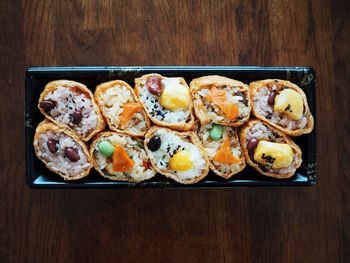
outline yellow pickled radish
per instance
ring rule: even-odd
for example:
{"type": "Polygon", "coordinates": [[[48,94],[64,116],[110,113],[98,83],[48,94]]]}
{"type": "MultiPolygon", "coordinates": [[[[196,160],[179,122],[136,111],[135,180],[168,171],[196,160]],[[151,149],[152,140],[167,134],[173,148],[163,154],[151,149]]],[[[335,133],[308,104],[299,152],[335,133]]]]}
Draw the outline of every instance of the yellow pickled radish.
{"type": "Polygon", "coordinates": [[[172,111],[180,109],[184,109],[185,110],[188,108],[190,99],[189,90],[188,88],[178,83],[169,83],[169,84],[165,86],[164,90],[161,95],[159,99],[160,105],[165,108],[172,111]]]}
{"type": "Polygon", "coordinates": [[[180,171],[185,171],[190,169],[193,167],[193,163],[189,152],[184,150],[182,151],[180,151],[173,155],[169,162],[169,166],[171,170],[180,171]]]}

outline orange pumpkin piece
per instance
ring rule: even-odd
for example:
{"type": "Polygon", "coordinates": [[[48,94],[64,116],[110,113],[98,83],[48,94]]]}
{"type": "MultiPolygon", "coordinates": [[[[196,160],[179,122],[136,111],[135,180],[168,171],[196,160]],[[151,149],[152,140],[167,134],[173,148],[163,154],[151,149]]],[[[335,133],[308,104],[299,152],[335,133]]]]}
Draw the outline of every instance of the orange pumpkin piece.
{"type": "Polygon", "coordinates": [[[119,116],[120,121],[122,125],[123,128],[126,124],[132,117],[135,113],[141,110],[142,110],[142,108],[141,104],[134,102],[128,102],[123,105],[123,111],[119,116]]]}
{"type": "Polygon", "coordinates": [[[237,118],[239,111],[238,107],[235,105],[226,101],[226,92],[223,90],[217,89],[217,87],[213,86],[210,90],[210,92],[206,97],[207,100],[215,105],[220,108],[222,112],[226,115],[229,120],[234,120],[237,118]]]}
{"type": "Polygon", "coordinates": [[[230,146],[230,142],[229,138],[226,138],[215,156],[213,160],[221,163],[228,164],[239,163],[243,159],[239,159],[234,156],[231,151],[230,146]]]}
{"type": "Polygon", "coordinates": [[[117,144],[116,144],[112,158],[113,164],[113,170],[117,172],[126,172],[133,168],[134,162],[128,155],[125,150],[121,145],[117,144]]]}

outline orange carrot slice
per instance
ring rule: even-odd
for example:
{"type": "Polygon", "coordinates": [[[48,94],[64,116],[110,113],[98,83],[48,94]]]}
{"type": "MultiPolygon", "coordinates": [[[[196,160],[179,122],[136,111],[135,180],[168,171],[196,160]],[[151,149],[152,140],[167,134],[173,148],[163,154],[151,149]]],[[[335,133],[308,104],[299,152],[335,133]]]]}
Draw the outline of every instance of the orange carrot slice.
{"type": "Polygon", "coordinates": [[[218,89],[216,86],[213,86],[210,90],[210,92],[206,97],[207,100],[211,102],[222,102],[226,100],[226,92],[223,90],[218,89]]]}
{"type": "Polygon", "coordinates": [[[143,165],[147,170],[149,167],[149,163],[147,161],[143,161],[143,165]]]}
{"type": "Polygon", "coordinates": [[[230,146],[230,142],[229,138],[226,138],[221,146],[219,150],[215,156],[213,160],[221,163],[228,164],[239,163],[243,159],[239,159],[234,156],[231,151],[230,146]]]}
{"type": "Polygon", "coordinates": [[[239,111],[238,107],[237,106],[233,104],[228,102],[224,102],[224,103],[217,105],[224,113],[230,120],[235,120],[237,118],[239,111]]]}
{"type": "Polygon", "coordinates": [[[112,158],[113,164],[113,170],[117,172],[126,172],[130,170],[133,166],[134,165],[134,161],[129,157],[125,150],[121,145],[117,144],[116,144],[112,158]]]}
{"type": "Polygon", "coordinates": [[[213,86],[210,90],[210,92],[206,97],[207,100],[215,105],[220,108],[222,112],[226,115],[229,120],[234,120],[237,118],[239,111],[238,107],[235,105],[226,101],[226,92],[223,90],[217,89],[217,87],[213,86]]]}
{"type": "Polygon", "coordinates": [[[141,104],[134,102],[128,102],[123,105],[123,112],[118,116],[121,122],[123,128],[130,119],[131,119],[134,114],[142,109],[142,108],[141,104]]]}

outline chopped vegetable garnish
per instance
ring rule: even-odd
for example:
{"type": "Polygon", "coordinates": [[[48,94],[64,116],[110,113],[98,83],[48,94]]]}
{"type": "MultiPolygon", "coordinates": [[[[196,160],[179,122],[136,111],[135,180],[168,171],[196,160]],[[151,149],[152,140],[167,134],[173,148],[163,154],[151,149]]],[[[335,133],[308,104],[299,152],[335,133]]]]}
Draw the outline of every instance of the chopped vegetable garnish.
{"type": "Polygon", "coordinates": [[[123,111],[119,116],[120,121],[122,125],[123,128],[130,119],[131,119],[134,114],[142,109],[142,108],[141,104],[134,102],[128,102],[123,105],[123,111]]]}
{"type": "Polygon", "coordinates": [[[125,150],[121,145],[117,144],[116,143],[115,147],[112,159],[113,159],[113,170],[117,172],[126,172],[133,168],[134,162],[128,155],[125,150]]]}
{"type": "Polygon", "coordinates": [[[230,146],[230,142],[229,138],[226,138],[221,146],[219,150],[215,156],[213,160],[221,163],[228,164],[238,163],[242,161],[242,159],[239,159],[234,156],[231,151],[230,146]]]}
{"type": "Polygon", "coordinates": [[[227,102],[226,97],[226,91],[213,86],[210,90],[210,92],[206,97],[206,99],[214,105],[221,109],[221,110],[227,118],[231,120],[235,120],[238,116],[239,110],[237,106],[231,103],[227,102]]]}

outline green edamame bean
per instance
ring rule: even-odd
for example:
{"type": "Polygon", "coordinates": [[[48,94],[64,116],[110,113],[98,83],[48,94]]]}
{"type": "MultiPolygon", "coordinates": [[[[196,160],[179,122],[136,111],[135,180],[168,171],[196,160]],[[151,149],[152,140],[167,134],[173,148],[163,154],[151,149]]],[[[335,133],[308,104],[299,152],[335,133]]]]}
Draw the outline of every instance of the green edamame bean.
{"type": "Polygon", "coordinates": [[[222,137],[223,129],[223,127],[222,126],[217,124],[213,124],[213,125],[209,133],[210,136],[212,140],[217,141],[222,137]]]}
{"type": "Polygon", "coordinates": [[[114,150],[114,146],[108,141],[102,141],[98,144],[98,148],[99,150],[102,154],[103,155],[107,157],[109,157],[113,155],[114,150]]]}

